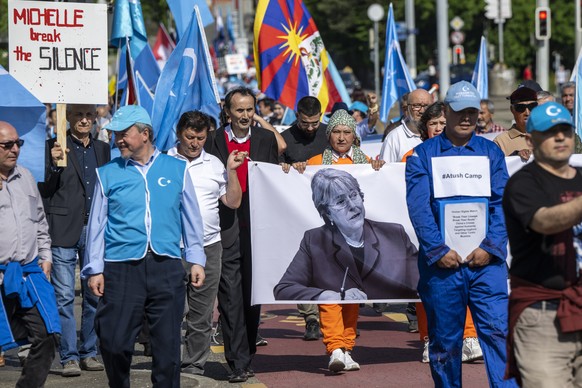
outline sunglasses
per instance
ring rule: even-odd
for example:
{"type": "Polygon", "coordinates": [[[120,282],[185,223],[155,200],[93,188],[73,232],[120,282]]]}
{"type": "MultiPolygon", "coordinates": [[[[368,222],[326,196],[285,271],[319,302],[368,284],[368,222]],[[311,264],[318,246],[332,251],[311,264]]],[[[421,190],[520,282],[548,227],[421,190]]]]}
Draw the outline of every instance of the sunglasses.
{"type": "Polygon", "coordinates": [[[24,143],[24,139],[18,139],[18,140],[6,142],[0,142],[0,146],[6,150],[10,150],[12,149],[14,145],[18,145],[19,149],[20,148],[22,147],[24,143]]]}
{"type": "Polygon", "coordinates": [[[538,106],[538,103],[536,102],[531,102],[533,103],[525,104],[514,104],[513,106],[516,112],[522,113],[527,109],[530,111],[534,109],[534,108],[538,106]]]}

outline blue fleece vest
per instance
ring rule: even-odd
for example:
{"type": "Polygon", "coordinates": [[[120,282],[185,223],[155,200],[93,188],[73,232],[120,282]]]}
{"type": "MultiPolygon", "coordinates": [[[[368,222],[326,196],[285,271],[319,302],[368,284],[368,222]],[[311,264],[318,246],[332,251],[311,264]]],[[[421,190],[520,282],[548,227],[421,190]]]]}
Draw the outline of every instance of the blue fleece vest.
{"type": "Polygon", "coordinates": [[[104,194],[108,202],[108,219],[105,231],[105,261],[125,261],[142,259],[146,254],[149,240],[152,250],[157,254],[180,259],[180,244],[182,225],[180,212],[186,162],[163,154],[159,154],[145,176],[134,166],[127,164],[123,158],[117,158],[97,170],[104,194]],[[150,237],[146,228],[146,211],[149,207],[150,212],[151,232],[150,237]]]}

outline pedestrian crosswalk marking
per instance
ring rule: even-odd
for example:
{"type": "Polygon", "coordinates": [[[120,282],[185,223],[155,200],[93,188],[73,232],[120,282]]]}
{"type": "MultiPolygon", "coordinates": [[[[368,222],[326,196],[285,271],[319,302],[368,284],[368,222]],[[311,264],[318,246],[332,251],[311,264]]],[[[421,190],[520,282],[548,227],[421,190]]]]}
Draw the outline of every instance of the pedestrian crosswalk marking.
{"type": "Polygon", "coordinates": [[[211,351],[215,354],[225,353],[224,352],[224,346],[210,346],[211,351]]]}
{"type": "Polygon", "coordinates": [[[408,322],[408,319],[406,315],[402,313],[383,313],[384,316],[396,322],[408,322]]]}

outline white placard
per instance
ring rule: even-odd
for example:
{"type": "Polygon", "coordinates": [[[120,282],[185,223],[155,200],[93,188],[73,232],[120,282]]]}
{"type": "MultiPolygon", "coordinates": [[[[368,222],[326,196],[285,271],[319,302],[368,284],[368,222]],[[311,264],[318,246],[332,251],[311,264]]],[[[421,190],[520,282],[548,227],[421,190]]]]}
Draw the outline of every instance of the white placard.
{"type": "Polygon", "coordinates": [[[486,237],[488,221],[488,204],[486,199],[478,202],[463,201],[445,202],[441,204],[442,208],[441,213],[441,229],[444,233],[445,240],[445,244],[456,251],[461,257],[465,261],[467,257],[473,250],[477,248],[486,237]]]}
{"type": "Polygon", "coordinates": [[[491,197],[490,173],[489,158],[485,156],[451,156],[449,157],[435,157],[431,159],[432,163],[432,172],[435,198],[446,198],[456,196],[491,197]]]}
{"type": "Polygon", "coordinates": [[[225,62],[228,74],[244,74],[248,71],[248,67],[245,58],[242,54],[226,54],[225,57],[225,62]]]}
{"type": "Polygon", "coordinates": [[[21,1],[10,0],[8,4],[9,36],[9,56],[10,74],[43,103],[71,103],[106,104],[108,96],[107,27],[107,4],[63,3],[55,2],[21,1]]]}

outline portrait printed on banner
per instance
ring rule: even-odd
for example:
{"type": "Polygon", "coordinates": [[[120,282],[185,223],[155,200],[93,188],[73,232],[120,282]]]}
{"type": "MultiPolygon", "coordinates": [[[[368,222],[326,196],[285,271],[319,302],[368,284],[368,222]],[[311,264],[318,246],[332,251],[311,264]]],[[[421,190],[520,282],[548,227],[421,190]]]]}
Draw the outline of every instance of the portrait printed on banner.
{"type": "Polygon", "coordinates": [[[312,178],[311,187],[313,204],[324,222],[322,226],[306,231],[293,259],[273,291],[276,300],[320,301],[402,299],[417,299],[416,286],[418,281],[417,250],[409,238],[403,226],[397,223],[380,222],[367,219],[364,204],[364,195],[357,180],[348,172],[333,168],[327,168],[318,171],[312,178]]]}

